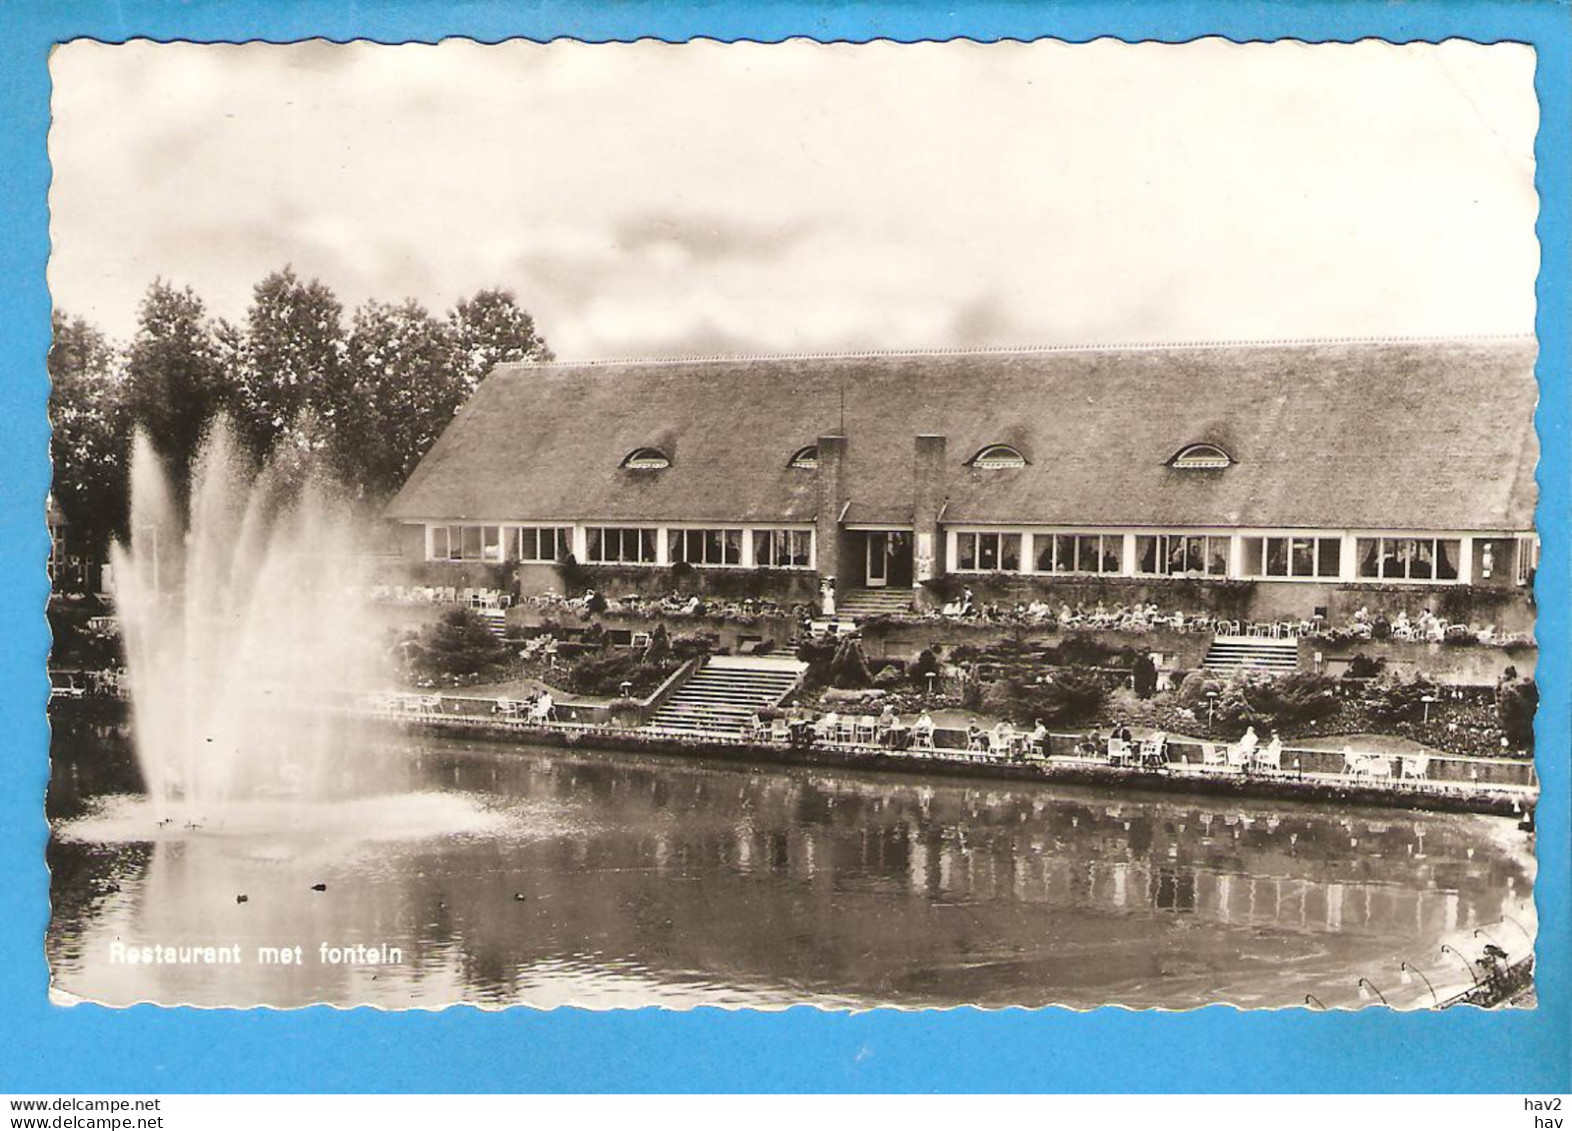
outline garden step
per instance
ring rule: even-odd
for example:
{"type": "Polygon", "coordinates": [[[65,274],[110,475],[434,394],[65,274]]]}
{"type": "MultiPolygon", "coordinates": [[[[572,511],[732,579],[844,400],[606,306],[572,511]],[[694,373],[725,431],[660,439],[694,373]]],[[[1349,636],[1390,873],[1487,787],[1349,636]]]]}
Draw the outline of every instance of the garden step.
{"type": "Polygon", "coordinates": [[[757,712],[776,705],[794,689],[806,666],[799,661],[772,657],[713,657],[688,679],[655,714],[650,724],[653,728],[732,734],[740,733],[757,712]]]}
{"type": "Polygon", "coordinates": [[[1298,642],[1292,639],[1263,637],[1216,636],[1212,642],[1201,666],[1212,671],[1232,671],[1249,668],[1278,673],[1292,672],[1298,669],[1298,642]]]}

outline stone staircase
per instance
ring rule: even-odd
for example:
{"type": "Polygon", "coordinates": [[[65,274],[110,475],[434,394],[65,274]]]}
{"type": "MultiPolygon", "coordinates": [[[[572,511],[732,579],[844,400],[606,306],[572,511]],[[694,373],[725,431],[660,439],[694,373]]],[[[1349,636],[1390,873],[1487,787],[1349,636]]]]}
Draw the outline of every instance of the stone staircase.
{"type": "Polygon", "coordinates": [[[1227,672],[1248,668],[1274,673],[1289,673],[1298,670],[1298,645],[1296,639],[1253,636],[1233,636],[1219,635],[1214,637],[1203,662],[1204,669],[1220,672],[1227,672]]]}
{"type": "Polygon", "coordinates": [[[474,610],[492,635],[500,639],[504,637],[506,626],[506,612],[501,609],[479,608],[474,610]]]}
{"type": "Polygon", "coordinates": [[[861,621],[877,616],[910,612],[912,608],[912,590],[908,588],[856,588],[848,590],[837,599],[836,606],[837,616],[843,618],[848,617],[856,621],[861,621]]]}
{"type": "Polygon", "coordinates": [[[651,729],[680,733],[739,735],[757,711],[778,705],[797,685],[808,665],[794,658],[780,657],[726,656],[709,658],[657,711],[650,723],[651,729]]]}

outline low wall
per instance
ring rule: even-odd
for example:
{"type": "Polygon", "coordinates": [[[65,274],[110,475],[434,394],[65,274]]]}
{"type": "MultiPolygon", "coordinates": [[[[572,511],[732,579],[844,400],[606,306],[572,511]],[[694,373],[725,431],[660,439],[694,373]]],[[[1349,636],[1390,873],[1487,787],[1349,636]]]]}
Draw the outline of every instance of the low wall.
{"type": "Polygon", "coordinates": [[[1490,686],[1499,681],[1509,666],[1522,678],[1532,678],[1537,665],[1537,647],[1525,646],[1508,649],[1482,645],[1454,645],[1386,640],[1376,641],[1330,643],[1323,640],[1307,639],[1299,641],[1300,665],[1303,670],[1320,670],[1334,676],[1341,676],[1356,655],[1385,660],[1386,670],[1410,677],[1419,672],[1441,684],[1469,686],[1490,686]]]}

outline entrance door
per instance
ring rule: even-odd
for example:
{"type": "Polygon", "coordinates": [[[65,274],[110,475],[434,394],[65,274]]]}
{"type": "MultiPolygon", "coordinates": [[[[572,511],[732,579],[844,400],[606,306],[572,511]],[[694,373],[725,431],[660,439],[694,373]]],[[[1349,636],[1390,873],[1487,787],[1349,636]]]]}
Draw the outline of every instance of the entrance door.
{"type": "Polygon", "coordinates": [[[871,588],[881,588],[889,585],[888,570],[888,536],[886,532],[870,532],[865,535],[866,557],[866,585],[871,588]]]}

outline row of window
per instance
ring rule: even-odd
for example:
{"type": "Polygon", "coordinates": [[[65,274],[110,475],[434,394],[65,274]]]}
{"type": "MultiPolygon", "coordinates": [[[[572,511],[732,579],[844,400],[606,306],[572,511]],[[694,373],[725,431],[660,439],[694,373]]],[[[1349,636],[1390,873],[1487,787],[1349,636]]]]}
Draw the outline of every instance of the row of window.
{"type": "MultiPolygon", "coordinates": [[[[1445,538],[1374,538],[1357,538],[1358,578],[1381,580],[1458,580],[1461,540],[1445,538]]],[[[1341,537],[1265,536],[1242,538],[1242,575],[1247,577],[1336,580],[1342,575],[1343,543],[1341,537]]],[[[1135,536],[1135,575],[1161,576],[1226,577],[1229,573],[1229,536],[1172,533],[1135,536]]],[[[1034,569],[1040,573],[1123,574],[1125,536],[1087,533],[1047,533],[1034,536],[1034,569]]],[[[1018,533],[962,531],[956,535],[956,570],[1018,572],[1022,567],[1022,537],[1018,533]]],[[[1519,563],[1530,560],[1528,550],[1519,553],[1519,563]]],[[[1524,544],[1537,544],[1537,540],[1525,539],[1524,544]]]]}
{"type": "MultiPolygon", "coordinates": [[[[509,560],[529,563],[562,561],[572,550],[572,527],[518,527],[494,525],[446,525],[431,527],[430,557],[434,560],[501,562],[509,560]]],[[[741,566],[744,530],[734,529],[673,529],[668,531],[668,562],[710,566],[741,566]]],[[[588,527],[586,531],[586,561],[596,564],[655,564],[657,530],[650,528],[588,527]]],[[[753,531],[754,565],[763,568],[808,568],[812,562],[812,532],[807,530],[759,529],[753,531]]]]}
{"type": "Polygon", "coordinates": [[[571,550],[571,527],[506,527],[495,525],[450,525],[432,527],[430,557],[435,560],[502,562],[508,560],[527,562],[554,562],[565,556],[571,550]]]}

